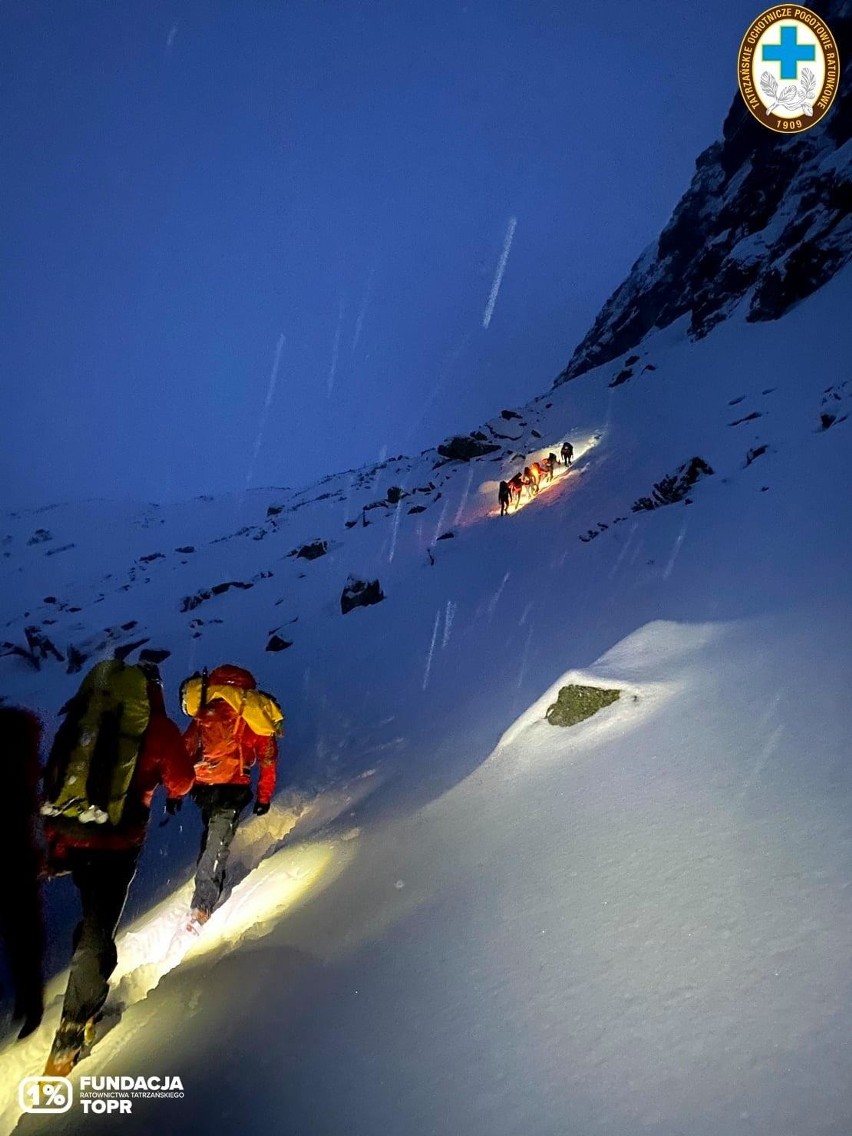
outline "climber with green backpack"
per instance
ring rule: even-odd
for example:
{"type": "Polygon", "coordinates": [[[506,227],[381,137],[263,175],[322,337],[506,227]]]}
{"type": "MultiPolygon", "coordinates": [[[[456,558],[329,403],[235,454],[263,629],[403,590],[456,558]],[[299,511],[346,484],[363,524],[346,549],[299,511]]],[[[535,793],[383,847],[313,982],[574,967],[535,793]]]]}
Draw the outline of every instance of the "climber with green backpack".
{"type": "Polygon", "coordinates": [[[74,949],[60,1024],[44,1074],[66,1076],[93,1035],[95,1022],[108,994],[108,980],[116,964],[115,934],[145,837],[152,798],[157,785],[164,785],[170,802],[183,797],[193,787],[193,769],[176,724],[167,717],[158,670],[152,662],[129,665],[119,657],[100,662],[89,671],[78,690],[62,710],[64,719],[58,730],[45,768],[42,812],[47,843],[48,872],[55,875],[70,872],[80,895],[83,916],[74,933],[74,949]]]}

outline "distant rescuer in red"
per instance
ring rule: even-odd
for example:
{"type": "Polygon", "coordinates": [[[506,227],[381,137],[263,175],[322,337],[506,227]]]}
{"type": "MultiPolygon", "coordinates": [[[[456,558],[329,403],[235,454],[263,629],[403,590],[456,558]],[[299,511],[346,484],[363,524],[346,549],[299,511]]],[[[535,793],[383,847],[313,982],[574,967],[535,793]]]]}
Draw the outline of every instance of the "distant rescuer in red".
{"type": "Polygon", "coordinates": [[[252,674],[241,667],[226,664],[186,680],[181,689],[182,708],[193,718],[184,735],[186,749],[195,766],[195,786],[192,795],[202,812],[203,830],[191,907],[189,929],[198,930],[209,918],[223,891],[229,852],[242,812],[252,799],[251,769],[256,763],[259,768],[254,814],[267,814],[276,785],[278,748],[276,738],[281,732],[283,715],[272,697],[259,690],[252,674]]]}

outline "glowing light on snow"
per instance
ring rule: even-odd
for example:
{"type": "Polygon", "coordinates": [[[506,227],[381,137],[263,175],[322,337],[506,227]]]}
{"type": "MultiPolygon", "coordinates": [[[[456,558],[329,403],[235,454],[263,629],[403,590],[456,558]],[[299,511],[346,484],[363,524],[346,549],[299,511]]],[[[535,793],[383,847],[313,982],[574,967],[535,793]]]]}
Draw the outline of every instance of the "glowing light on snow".
{"type": "MultiPolygon", "coordinates": [[[[533,494],[527,486],[523,490],[520,499],[510,506],[509,515],[515,514],[535,501],[561,491],[571,484],[575,483],[575,479],[572,475],[577,472],[577,462],[600,444],[602,435],[596,434],[574,444],[574,456],[570,468],[557,463],[550,481],[541,480],[537,494],[533,494]]],[[[486,510],[478,509],[475,515],[467,517],[467,524],[484,516],[495,517],[500,515],[498,496],[498,481],[488,480],[480,485],[478,494],[488,499],[489,504],[486,510]]],[[[509,473],[507,478],[536,462],[542,463],[550,452],[558,453],[562,443],[558,442],[528,454],[525,458],[523,465],[509,473]]]]}
{"type": "Polygon", "coordinates": [[[329,843],[317,843],[284,849],[264,862],[236,887],[226,903],[214,913],[186,954],[185,966],[201,956],[222,950],[227,951],[268,934],[285,913],[304,901],[321,879],[333,868],[336,876],[351,856],[352,843],[344,845],[348,852],[329,843]]]}
{"type": "MultiPolygon", "coordinates": [[[[323,841],[282,844],[299,819],[308,818],[315,808],[328,818],[351,806],[353,789],[349,787],[341,802],[332,795],[306,806],[275,800],[267,816],[248,819],[238,830],[228,867],[233,889],[198,936],[186,929],[193,884],[190,879],[117,936],[118,965],[111,979],[105,1014],[116,1022],[78,1067],[85,1073],[97,1072],[120,1051],[123,1055],[132,1045],[135,1019],[124,1024],[123,1015],[134,1010],[172,972],[182,973],[194,960],[217,952],[223,956],[272,931],[279,920],[332,882],[352,862],[358,847],[356,840],[323,841]],[[112,1007],[122,1007],[120,1016],[112,1007]]],[[[0,1133],[10,1132],[18,1120],[17,1085],[23,1077],[41,1073],[59,1020],[68,976],[67,968],[49,981],[45,995],[45,1015],[41,1026],[26,1041],[14,1044],[10,1036],[0,1044],[0,1133]]],[[[371,782],[365,782],[355,799],[370,791],[371,782]]]]}
{"type": "Polygon", "coordinates": [[[517,217],[511,217],[509,221],[502,251],[483,318],[483,328],[487,329],[490,323],[505,271],[517,223],[517,217]]]}

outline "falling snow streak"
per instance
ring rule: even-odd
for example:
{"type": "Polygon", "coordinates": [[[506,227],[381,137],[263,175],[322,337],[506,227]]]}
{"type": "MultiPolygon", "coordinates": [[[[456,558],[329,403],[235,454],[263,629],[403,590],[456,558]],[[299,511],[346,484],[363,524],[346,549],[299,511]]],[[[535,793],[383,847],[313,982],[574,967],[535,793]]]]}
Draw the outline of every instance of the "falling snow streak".
{"type": "Polygon", "coordinates": [[[635,536],[639,527],[638,523],[634,522],[631,527],[627,540],[624,544],[609,573],[609,578],[612,579],[616,574],[621,564],[632,545],[635,536]]]}
{"type": "Polygon", "coordinates": [[[431,543],[434,545],[445,530],[444,526],[446,519],[447,510],[449,502],[445,501],[433,534],[431,543]]]}
{"type": "Polygon", "coordinates": [[[474,471],[472,466],[469,466],[467,480],[465,486],[458,508],[454,517],[454,524],[457,525],[460,523],[464,509],[468,499],[474,471]]]}
{"type": "Polygon", "coordinates": [[[487,329],[490,323],[505,271],[508,258],[517,223],[517,217],[511,217],[508,226],[501,255],[486,308],[483,317],[483,328],[487,329]]]}
{"type": "Polygon", "coordinates": [[[430,675],[434,650],[442,613],[440,607],[436,614],[430,646],[427,659],[422,687],[424,691],[427,687],[430,675]]]}
{"type": "Polygon", "coordinates": [[[355,327],[351,349],[351,353],[354,354],[358,346],[361,336],[365,319],[372,293],[372,288],[375,275],[375,267],[372,267],[369,273],[355,327]]]}
{"type": "Polygon", "coordinates": [[[337,325],[333,342],[332,355],[327,382],[327,392],[330,397],[334,386],[339,359],[340,345],[345,306],[344,299],[341,297],[339,304],[337,325]]]}
{"type": "Polygon", "coordinates": [[[670,577],[674,564],[684,540],[687,526],[686,522],[684,522],[674,544],[670,558],[663,573],[663,578],[667,579],[670,577]]]}
{"type": "Polygon", "coordinates": [[[397,503],[394,509],[394,519],[392,529],[392,536],[390,549],[388,559],[390,563],[394,559],[401,514],[402,511],[399,503],[397,503]]]}
{"type": "Polygon", "coordinates": [[[254,477],[255,469],[266,428],[270,409],[275,396],[281,357],[285,340],[283,332],[279,337],[277,343],[265,399],[250,465],[246,476],[245,487],[249,487],[254,477]]]}
{"type": "Polygon", "coordinates": [[[447,647],[450,637],[454,618],[456,610],[456,605],[453,601],[447,600],[444,616],[444,627],[442,641],[442,649],[447,647]]]}
{"type": "Polygon", "coordinates": [[[533,634],[533,627],[531,623],[527,634],[521,659],[517,684],[519,690],[522,686],[525,678],[528,663],[529,655],[533,634]]]}
{"type": "Polygon", "coordinates": [[[164,54],[167,55],[171,52],[179,26],[176,24],[170,28],[165,45],[164,54]]]}
{"type": "Polygon", "coordinates": [[[745,796],[758,779],[768,761],[777,749],[785,733],[785,728],[784,724],[778,724],[769,736],[763,747],[758,751],[749,774],[739,795],[739,800],[742,801],[745,796]]]}
{"type": "Polygon", "coordinates": [[[499,587],[490,600],[488,605],[489,619],[493,616],[495,610],[506,584],[510,577],[510,572],[506,571],[499,587]]]}

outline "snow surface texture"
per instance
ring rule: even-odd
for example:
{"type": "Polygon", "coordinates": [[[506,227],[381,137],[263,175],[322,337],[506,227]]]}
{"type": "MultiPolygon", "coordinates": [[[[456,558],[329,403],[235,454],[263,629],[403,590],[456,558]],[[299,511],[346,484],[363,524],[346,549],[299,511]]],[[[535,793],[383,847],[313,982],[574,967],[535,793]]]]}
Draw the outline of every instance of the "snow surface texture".
{"type": "MultiPolygon", "coordinates": [[[[172,509],[69,506],[7,518],[3,637],[21,643],[24,625],[38,624],[62,652],[140,638],[173,653],[162,666],[174,712],[177,683],[192,668],[230,658],[251,666],[288,711],[280,793],[270,817],[249,819],[239,837],[232,895],[196,941],[180,932],[199,825],[191,802],[167,828],[153,827],[131,896],[112,999],[113,1026],[78,1072],[182,1075],[183,1102],[138,1101],[122,1132],[239,1130],[311,1133],[653,1134],[845,1134],[852,1130],[849,951],[852,940],[848,665],[850,656],[848,373],[850,270],[774,324],[750,324],[735,316],[693,344],[682,321],[642,343],[642,358],[655,366],[642,383],[610,389],[606,367],[489,426],[513,452],[545,453],[569,436],[578,454],[574,467],[517,514],[496,518],[496,481],[524,464],[505,450],[473,462],[436,465],[435,452],[331,479],[299,498],[274,489],[172,509]],[[575,728],[550,727],[542,713],[566,682],[621,687],[622,699],[575,728]],[[629,507],[664,475],[698,454],[714,468],[683,503],[636,514],[629,507]],[[339,594],[350,573],[382,582],[383,602],[341,616],[339,594]],[[229,579],[253,585],[216,594],[182,613],[182,600],[229,579]],[[286,554],[316,538],[329,544],[315,561],[286,554]],[[397,505],[364,510],[395,484],[406,492],[397,505]],[[284,626],[291,648],[267,654],[268,633],[284,626]],[[819,422],[826,405],[837,408],[830,429],[819,422]]],[[[78,683],[64,662],[0,659],[6,696],[51,715],[78,683]]],[[[61,973],[42,1030],[0,1053],[5,1132],[15,1124],[17,1079],[40,1070],[57,1018],[61,973]]],[[[52,938],[67,952],[73,912],[59,880],[47,889],[52,938]]],[[[92,1122],[77,1114],[20,1121],[19,1131],[73,1132],[92,1122]]]]}

